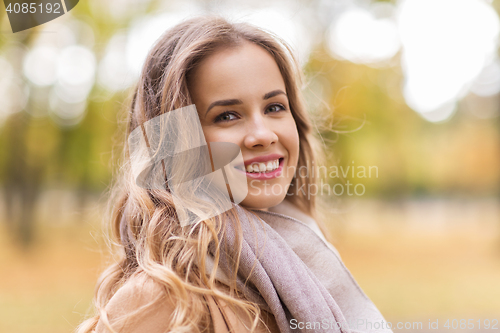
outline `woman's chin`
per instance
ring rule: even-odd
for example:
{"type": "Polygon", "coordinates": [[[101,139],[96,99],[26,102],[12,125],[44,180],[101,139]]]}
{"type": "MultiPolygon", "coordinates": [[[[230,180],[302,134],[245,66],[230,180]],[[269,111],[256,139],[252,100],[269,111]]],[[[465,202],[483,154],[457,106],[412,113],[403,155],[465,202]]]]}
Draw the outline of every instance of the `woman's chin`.
{"type": "Polygon", "coordinates": [[[253,196],[250,194],[239,204],[247,209],[266,210],[271,207],[273,207],[277,205],[283,201],[285,196],[280,195],[272,196],[263,196],[261,195],[257,197],[253,196]]]}

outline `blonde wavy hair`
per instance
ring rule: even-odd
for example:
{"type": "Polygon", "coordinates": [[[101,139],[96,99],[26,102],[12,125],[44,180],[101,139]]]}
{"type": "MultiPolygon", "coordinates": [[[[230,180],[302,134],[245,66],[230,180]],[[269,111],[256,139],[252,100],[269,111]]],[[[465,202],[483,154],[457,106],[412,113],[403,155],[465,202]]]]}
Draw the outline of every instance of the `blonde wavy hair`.
{"type": "MultiPolygon", "coordinates": [[[[125,138],[121,165],[110,191],[109,210],[111,215],[110,242],[114,249],[115,261],[101,275],[97,283],[94,298],[94,314],[79,325],[77,333],[91,332],[100,320],[114,333],[107,317],[105,307],[111,298],[133,273],[146,276],[162,286],[176,302],[175,316],[169,325],[174,332],[200,332],[200,323],[207,323],[210,319],[204,296],[208,295],[224,300],[229,306],[242,308],[253,322],[252,332],[261,319],[259,306],[241,297],[236,286],[236,276],[238,271],[239,253],[231,259],[232,279],[228,294],[217,288],[214,282],[220,253],[220,235],[224,234],[224,222],[231,216],[238,222],[234,209],[217,217],[202,221],[186,229],[179,225],[171,194],[168,190],[149,190],[137,186],[131,174],[127,140],[125,138]],[[206,274],[204,264],[210,244],[215,245],[214,266],[210,275],[206,274]],[[127,233],[120,232],[122,218],[126,222],[127,233]]],[[[291,112],[295,120],[299,136],[300,150],[297,169],[317,160],[319,146],[311,131],[311,125],[302,95],[303,75],[290,46],[277,36],[247,23],[232,23],[220,16],[207,15],[188,19],[165,32],[159,39],[149,53],[134,91],[127,119],[126,137],[138,126],[164,113],[193,104],[188,89],[188,76],[204,58],[223,47],[237,47],[244,40],[252,42],[268,51],[274,58],[284,79],[291,112]]],[[[316,184],[317,176],[314,172],[302,177],[296,173],[285,199],[297,206],[303,212],[315,218],[315,197],[294,189],[316,184]]],[[[328,237],[325,226],[318,220],[320,227],[328,237]]],[[[237,244],[241,246],[241,238],[237,238],[237,244]]]]}

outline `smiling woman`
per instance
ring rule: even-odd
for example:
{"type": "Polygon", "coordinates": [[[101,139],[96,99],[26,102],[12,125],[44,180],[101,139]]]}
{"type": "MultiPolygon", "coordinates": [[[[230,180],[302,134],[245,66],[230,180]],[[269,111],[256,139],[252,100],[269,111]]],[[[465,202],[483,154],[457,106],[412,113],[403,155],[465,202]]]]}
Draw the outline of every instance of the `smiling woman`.
{"type": "MultiPolygon", "coordinates": [[[[127,155],[116,187],[117,200],[112,196],[113,213],[111,224],[117,259],[101,276],[95,295],[96,314],[79,325],[78,332],[217,332],[294,332],[293,323],[327,323],[314,328],[314,332],[392,332],[373,324],[384,320],[377,308],[362,291],[342,262],[335,248],[328,242],[324,226],[315,220],[315,197],[293,189],[316,184],[315,173],[298,174],[294,171],[315,163],[314,140],[300,90],[301,73],[289,47],[277,37],[245,23],[231,23],[217,15],[189,19],[166,32],[150,52],[134,95],[128,121],[127,134],[143,132],[150,121],[164,115],[178,115],[177,111],[194,104],[208,150],[227,142],[239,148],[244,161],[226,170],[246,176],[239,185],[249,187],[246,196],[224,213],[186,225],[181,225],[178,210],[184,204],[171,189],[169,176],[159,177],[165,188],[153,189],[139,187],[127,155]]],[[[167,127],[170,132],[159,136],[167,140],[172,135],[181,142],[188,142],[198,134],[181,128],[167,127]]],[[[182,175],[191,172],[199,165],[179,160],[182,175]]],[[[196,212],[199,208],[194,202],[188,210],[196,212]]]]}

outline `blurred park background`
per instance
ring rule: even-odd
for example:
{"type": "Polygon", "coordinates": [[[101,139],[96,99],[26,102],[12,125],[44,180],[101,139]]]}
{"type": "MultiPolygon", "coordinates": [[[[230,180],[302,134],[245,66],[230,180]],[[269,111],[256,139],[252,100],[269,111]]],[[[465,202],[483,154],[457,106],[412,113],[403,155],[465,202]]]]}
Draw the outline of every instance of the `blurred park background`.
{"type": "Polygon", "coordinates": [[[421,321],[424,328],[405,331],[428,331],[428,321],[440,320],[439,332],[451,330],[443,327],[445,319],[475,319],[474,332],[491,331],[478,326],[478,320],[500,320],[500,118],[499,1],[475,0],[417,0],[393,1],[335,0],[253,1],[251,5],[243,1],[83,0],[69,13],[43,25],[13,34],[3,3],[0,7],[0,260],[0,332],[17,333],[71,332],[90,310],[96,279],[109,262],[102,226],[109,186],[119,161],[130,91],[139,73],[147,51],[162,32],[186,17],[209,12],[253,23],[284,37],[295,49],[307,78],[304,91],[315,127],[329,155],[327,164],[344,171],[345,175],[324,180],[330,185],[352,183],[351,192],[324,194],[327,223],[346,266],[389,322],[421,321]],[[357,172],[372,167],[372,174],[357,172]]]}

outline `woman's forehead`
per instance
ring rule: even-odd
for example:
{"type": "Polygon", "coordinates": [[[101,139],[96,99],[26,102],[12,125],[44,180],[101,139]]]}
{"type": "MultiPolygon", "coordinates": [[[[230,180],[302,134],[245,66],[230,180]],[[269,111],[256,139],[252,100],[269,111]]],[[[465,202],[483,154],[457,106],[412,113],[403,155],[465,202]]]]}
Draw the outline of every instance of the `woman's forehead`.
{"type": "Polygon", "coordinates": [[[195,94],[205,97],[210,96],[214,98],[236,98],[235,94],[241,95],[254,94],[263,95],[269,91],[277,89],[285,90],[285,84],[278,66],[271,54],[261,47],[252,43],[248,42],[239,46],[230,48],[225,48],[217,51],[203,60],[190,78],[190,86],[195,94]]]}

